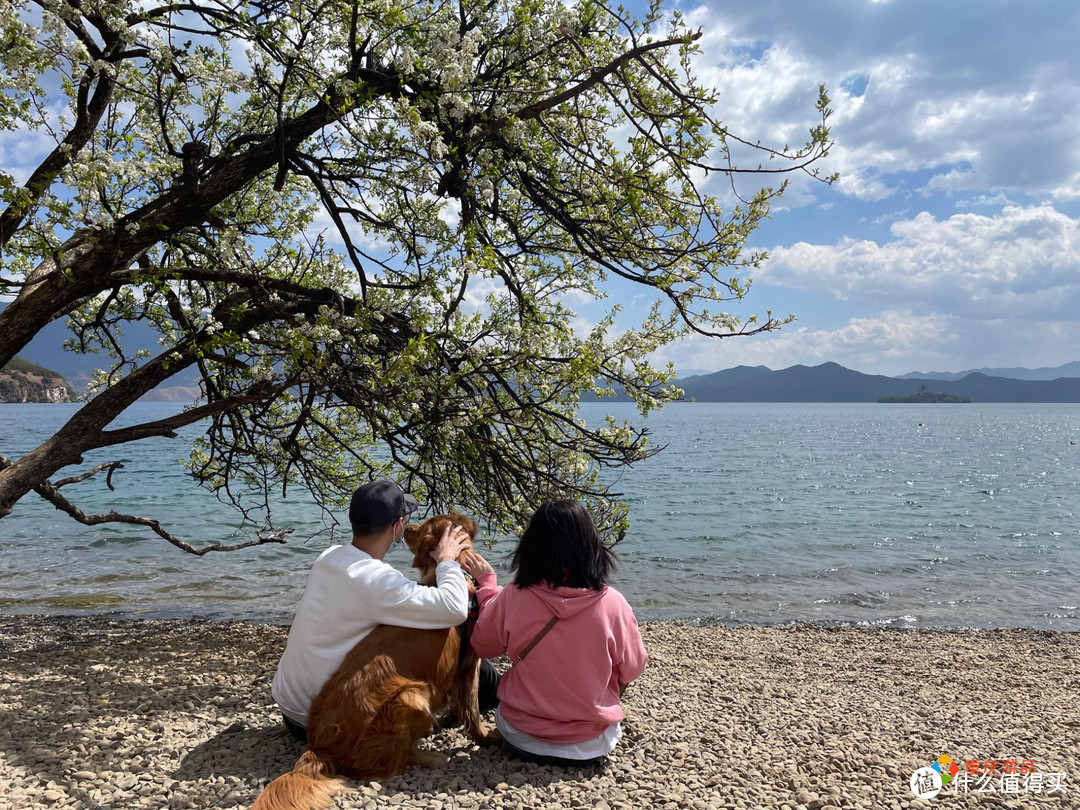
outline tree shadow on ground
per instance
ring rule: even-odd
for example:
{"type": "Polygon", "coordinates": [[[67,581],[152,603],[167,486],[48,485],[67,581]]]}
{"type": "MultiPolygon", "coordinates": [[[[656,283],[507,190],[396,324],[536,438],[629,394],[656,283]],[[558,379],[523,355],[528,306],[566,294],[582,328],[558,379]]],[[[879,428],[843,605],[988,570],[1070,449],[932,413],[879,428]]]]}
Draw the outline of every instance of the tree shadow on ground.
{"type": "Polygon", "coordinates": [[[274,726],[248,727],[237,721],[214,736],[190,749],[182,758],[172,777],[179,780],[199,780],[229,776],[260,781],[268,781],[290,770],[307,747],[297,741],[280,725],[274,726]]]}
{"type": "MultiPolygon", "coordinates": [[[[0,683],[0,754],[6,765],[25,775],[25,806],[44,806],[43,793],[50,788],[64,794],[59,803],[81,808],[129,806],[136,790],[149,808],[246,807],[269,781],[291,770],[304,748],[284,728],[270,696],[270,680],[286,634],[282,628],[242,625],[204,625],[196,632],[180,623],[27,618],[32,630],[13,629],[17,619],[0,617],[0,655],[4,659],[5,678],[0,683]],[[121,791],[110,799],[113,786],[121,791]]],[[[377,783],[347,783],[369,797],[406,796],[424,801],[465,791],[493,797],[528,784],[535,787],[583,778],[577,771],[519,761],[500,748],[475,745],[458,726],[439,730],[422,744],[451,756],[446,767],[430,770],[412,766],[402,775],[377,783]]]]}

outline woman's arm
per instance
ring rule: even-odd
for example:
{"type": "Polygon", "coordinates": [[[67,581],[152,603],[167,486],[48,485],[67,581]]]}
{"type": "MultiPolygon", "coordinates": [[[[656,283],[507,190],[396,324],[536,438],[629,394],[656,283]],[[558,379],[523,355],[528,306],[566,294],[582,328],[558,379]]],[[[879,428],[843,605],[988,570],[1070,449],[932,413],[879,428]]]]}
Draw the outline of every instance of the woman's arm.
{"type": "Polygon", "coordinates": [[[644,671],[648,658],[636,619],[631,608],[622,598],[621,619],[618,623],[617,637],[618,647],[621,654],[616,670],[621,694],[629,684],[638,678],[644,671]]]}
{"type": "Polygon", "coordinates": [[[482,609],[485,603],[502,590],[497,583],[497,576],[492,566],[482,557],[473,550],[467,551],[461,564],[464,570],[476,581],[478,586],[477,595],[478,606],[482,609]]]}
{"type": "Polygon", "coordinates": [[[496,657],[506,653],[509,641],[505,626],[508,597],[508,591],[494,584],[495,574],[491,573],[478,577],[481,587],[477,594],[480,610],[476,623],[470,635],[470,643],[476,654],[482,658],[496,657]],[[490,580],[491,585],[486,585],[485,580],[490,580]]]}

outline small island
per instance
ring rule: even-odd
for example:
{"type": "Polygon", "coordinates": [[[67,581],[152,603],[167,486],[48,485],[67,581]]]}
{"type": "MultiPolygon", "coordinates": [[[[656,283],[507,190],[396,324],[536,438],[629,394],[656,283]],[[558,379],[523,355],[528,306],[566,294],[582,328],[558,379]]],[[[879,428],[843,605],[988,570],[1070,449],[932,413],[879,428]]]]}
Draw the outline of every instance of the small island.
{"type": "Polygon", "coordinates": [[[894,395],[878,396],[877,403],[972,403],[971,399],[966,397],[940,392],[930,392],[927,386],[923,385],[918,392],[908,395],[894,395]]]}

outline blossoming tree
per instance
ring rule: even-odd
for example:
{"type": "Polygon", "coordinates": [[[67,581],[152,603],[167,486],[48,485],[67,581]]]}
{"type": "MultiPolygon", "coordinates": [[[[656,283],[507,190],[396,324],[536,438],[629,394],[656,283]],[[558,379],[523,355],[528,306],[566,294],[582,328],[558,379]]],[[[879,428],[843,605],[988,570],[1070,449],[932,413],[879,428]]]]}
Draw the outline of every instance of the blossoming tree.
{"type": "MultiPolygon", "coordinates": [[[[783,182],[739,196],[732,181],[740,172],[809,172],[829,150],[828,100],[822,88],[805,146],[770,149],[738,138],[713,117],[717,96],[694,77],[697,33],[655,4],[640,20],[602,2],[543,0],[323,0],[0,0],[0,132],[37,130],[52,137],[56,147],[24,178],[0,172],[0,294],[14,298],[0,315],[0,366],[54,319],[69,318],[73,351],[102,353],[102,372],[80,409],[49,440],[17,459],[0,458],[0,518],[33,491],[84,522],[140,522],[195,554],[240,546],[193,547],[148,516],[85,513],[59,491],[63,484],[115,467],[109,463],[58,482],[52,477],[91,450],[164,435],[199,421],[206,429],[191,451],[193,480],[229,498],[237,487],[266,491],[300,483],[330,508],[370,476],[395,476],[436,509],[466,508],[509,531],[538,499],[557,492],[585,499],[614,537],[625,527],[625,511],[604,484],[601,468],[630,464],[654,452],[644,431],[619,422],[587,426],[576,413],[581,396],[619,387],[645,412],[673,396],[669,372],[652,368],[643,358],[686,334],[743,335],[778,326],[773,317],[739,321],[723,305],[746,294],[745,274],[761,260],[745,244],[783,182]],[[570,301],[606,298],[614,282],[652,296],[652,312],[635,328],[615,327],[616,309],[585,333],[575,330],[570,301]],[[196,369],[202,395],[179,415],[113,428],[114,420],[149,390],[196,369]],[[142,320],[160,333],[160,353],[132,352],[122,342],[123,325],[142,320]],[[717,178],[734,204],[723,204],[708,187],[717,178]]],[[[245,545],[282,537],[267,526],[245,545]]]]}

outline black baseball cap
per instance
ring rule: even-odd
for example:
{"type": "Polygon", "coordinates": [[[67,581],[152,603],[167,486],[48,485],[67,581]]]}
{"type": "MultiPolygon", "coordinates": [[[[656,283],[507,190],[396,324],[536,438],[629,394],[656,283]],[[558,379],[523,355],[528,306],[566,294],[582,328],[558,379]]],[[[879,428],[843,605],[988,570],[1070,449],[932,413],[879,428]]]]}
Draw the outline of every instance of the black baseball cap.
{"type": "Polygon", "coordinates": [[[349,518],[354,532],[361,532],[390,525],[403,516],[411,513],[420,507],[416,498],[405,492],[396,482],[388,480],[376,480],[361,486],[353,495],[350,503],[349,518]]]}

